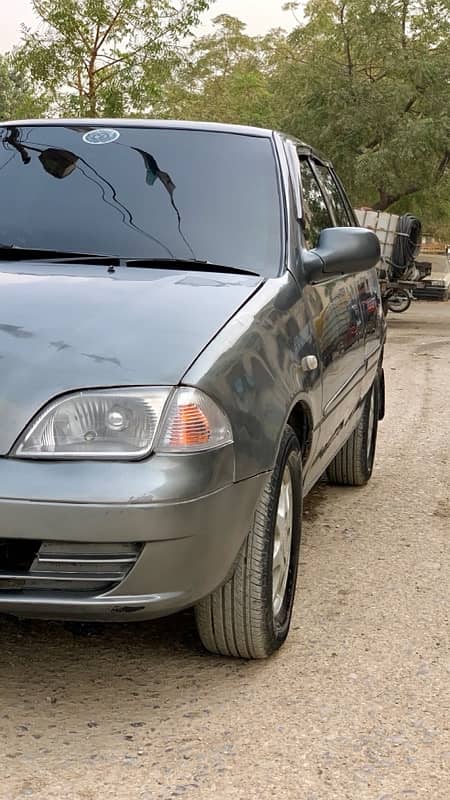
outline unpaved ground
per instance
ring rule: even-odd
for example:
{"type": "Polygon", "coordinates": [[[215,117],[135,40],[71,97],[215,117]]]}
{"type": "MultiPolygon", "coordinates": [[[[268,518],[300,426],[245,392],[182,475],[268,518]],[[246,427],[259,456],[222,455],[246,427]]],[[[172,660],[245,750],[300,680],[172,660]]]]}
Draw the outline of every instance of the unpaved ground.
{"type": "Polygon", "coordinates": [[[0,621],[0,798],[6,800],[31,797],[40,800],[167,800],[180,797],[189,800],[282,800],[447,800],[450,796],[450,670],[448,645],[450,498],[450,304],[416,304],[406,315],[391,316],[386,368],[389,398],[388,417],[382,427],[376,471],[370,488],[354,491],[320,487],[308,501],[296,610],[291,638],[280,654],[267,663],[246,663],[209,657],[199,649],[189,614],[142,626],[107,627],[90,637],[75,636],[59,624],[0,621]]]}

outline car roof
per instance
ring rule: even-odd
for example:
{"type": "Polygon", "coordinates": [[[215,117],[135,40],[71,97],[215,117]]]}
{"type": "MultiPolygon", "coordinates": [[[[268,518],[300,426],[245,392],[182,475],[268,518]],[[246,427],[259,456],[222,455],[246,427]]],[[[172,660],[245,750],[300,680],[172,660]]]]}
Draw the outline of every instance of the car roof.
{"type": "Polygon", "coordinates": [[[44,119],[11,120],[0,123],[1,125],[54,126],[85,126],[106,127],[116,126],[125,127],[165,128],[178,129],[200,130],[230,133],[237,133],[263,137],[271,137],[274,132],[268,129],[239,125],[234,125],[211,122],[203,122],[183,120],[168,120],[129,118],[66,118],[44,119]]]}
{"type": "Polygon", "coordinates": [[[181,130],[192,130],[216,132],[245,135],[263,138],[270,138],[278,136],[287,142],[291,142],[306,155],[313,155],[325,163],[329,162],[317,150],[294,137],[273,129],[242,125],[221,123],[183,120],[132,118],[60,118],[48,119],[41,118],[39,119],[29,119],[0,121],[0,127],[7,126],[40,126],[44,127],[51,126],[66,126],[81,127],[86,126],[99,128],[103,127],[158,128],[181,130]]]}

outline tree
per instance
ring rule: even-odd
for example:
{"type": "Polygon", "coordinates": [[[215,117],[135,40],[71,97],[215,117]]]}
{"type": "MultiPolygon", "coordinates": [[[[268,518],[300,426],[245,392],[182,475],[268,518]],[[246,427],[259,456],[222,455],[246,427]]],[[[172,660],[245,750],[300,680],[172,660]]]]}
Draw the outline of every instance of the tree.
{"type": "MultiPolygon", "coordinates": [[[[296,29],[288,36],[277,30],[264,37],[249,37],[241,20],[225,15],[216,18],[213,33],[193,41],[186,58],[175,70],[161,98],[161,113],[167,115],[276,127],[313,143],[333,160],[349,188],[355,205],[368,205],[379,210],[414,211],[423,218],[428,230],[443,230],[449,221],[450,105],[450,61],[447,54],[450,37],[450,9],[446,0],[310,0],[296,29]]],[[[286,4],[295,14],[296,2],[286,4]]]]}
{"type": "Polygon", "coordinates": [[[17,68],[14,57],[9,54],[0,57],[0,119],[4,120],[13,118],[17,119],[24,118],[38,117],[45,113],[48,106],[48,98],[44,93],[36,94],[28,75],[17,68]]]}
{"type": "MultiPolygon", "coordinates": [[[[26,30],[24,45],[15,58],[17,76],[32,75],[36,92],[50,91],[56,110],[74,115],[117,116],[149,111],[160,116],[212,120],[280,128],[314,144],[332,159],[351,193],[354,205],[367,205],[380,210],[413,211],[423,218],[426,230],[445,235],[450,228],[450,61],[447,50],[450,39],[450,9],[448,0],[309,0],[296,27],[289,35],[279,30],[260,37],[249,36],[242,21],[226,14],[216,18],[212,32],[194,39],[190,32],[211,0],[31,0],[45,27],[34,33],[26,30]]],[[[286,4],[295,13],[298,2],[286,4]]]]}
{"type": "Polygon", "coordinates": [[[127,114],[144,109],[158,94],[160,83],[171,68],[180,41],[187,36],[198,21],[200,13],[209,7],[210,0],[32,0],[33,7],[42,22],[41,28],[34,32],[24,28],[24,43],[19,55],[22,66],[28,68],[36,84],[51,91],[54,101],[61,110],[77,115],[103,116],[127,114]]]}
{"type": "Polygon", "coordinates": [[[450,10],[447,2],[436,0],[311,0],[306,9],[306,19],[285,41],[273,87],[283,110],[280,116],[280,125],[303,138],[311,140],[333,159],[353,193],[355,203],[363,203],[380,210],[417,210],[428,222],[448,219],[448,168],[450,160],[450,63],[448,56],[448,42],[450,38],[450,10]]]}
{"type": "Polygon", "coordinates": [[[245,31],[246,25],[235,17],[223,14],[213,20],[214,28],[210,34],[193,40],[185,58],[174,72],[171,80],[165,87],[160,106],[162,114],[176,117],[268,126],[272,118],[272,100],[268,79],[271,68],[270,56],[282,34],[276,31],[262,37],[251,37],[245,31]]]}

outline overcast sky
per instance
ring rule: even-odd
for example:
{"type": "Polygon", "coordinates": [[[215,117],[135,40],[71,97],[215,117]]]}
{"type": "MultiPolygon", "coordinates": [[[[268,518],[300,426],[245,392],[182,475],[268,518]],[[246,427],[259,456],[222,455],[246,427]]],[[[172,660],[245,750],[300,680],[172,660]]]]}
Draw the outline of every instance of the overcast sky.
{"type": "MultiPolygon", "coordinates": [[[[248,24],[248,32],[254,34],[263,33],[273,27],[280,27],[291,28],[293,23],[292,13],[282,11],[283,0],[216,0],[209,13],[210,18],[222,13],[228,13],[241,19],[248,24]]],[[[0,51],[5,51],[20,41],[20,26],[22,22],[32,27],[35,22],[31,7],[31,0],[0,0],[0,12],[1,16],[0,29],[0,51]]]]}

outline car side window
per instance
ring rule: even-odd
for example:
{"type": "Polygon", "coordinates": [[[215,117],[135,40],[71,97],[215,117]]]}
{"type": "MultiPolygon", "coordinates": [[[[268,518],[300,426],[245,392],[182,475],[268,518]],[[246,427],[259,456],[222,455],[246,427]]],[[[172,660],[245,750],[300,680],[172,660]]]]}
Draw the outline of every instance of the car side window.
{"type": "Polygon", "coordinates": [[[315,166],[321,182],[324,187],[336,221],[337,226],[343,227],[353,225],[340,190],[329,168],[319,163],[315,162],[315,166]]]}
{"type": "Polygon", "coordinates": [[[356,219],[354,210],[344,187],[338,175],[332,170],[331,170],[335,184],[337,184],[339,190],[345,206],[348,216],[350,220],[350,226],[357,226],[358,224],[356,219]]]}
{"type": "Polygon", "coordinates": [[[334,226],[322,191],[318,182],[313,172],[310,162],[305,158],[300,158],[300,168],[302,187],[303,211],[303,228],[306,245],[308,249],[316,248],[321,230],[334,226]]]}

